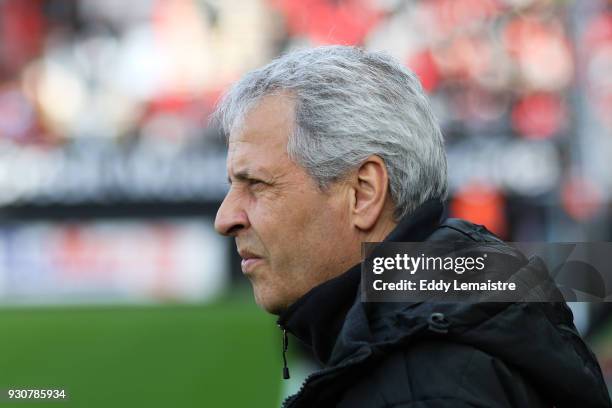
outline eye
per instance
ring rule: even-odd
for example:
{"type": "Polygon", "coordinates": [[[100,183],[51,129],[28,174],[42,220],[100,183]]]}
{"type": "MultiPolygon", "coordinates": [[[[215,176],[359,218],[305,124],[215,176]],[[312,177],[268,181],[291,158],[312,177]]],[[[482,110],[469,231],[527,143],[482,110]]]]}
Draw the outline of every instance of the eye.
{"type": "Polygon", "coordinates": [[[259,188],[265,185],[265,184],[262,180],[254,179],[250,179],[248,180],[248,184],[250,187],[254,187],[259,188]]]}

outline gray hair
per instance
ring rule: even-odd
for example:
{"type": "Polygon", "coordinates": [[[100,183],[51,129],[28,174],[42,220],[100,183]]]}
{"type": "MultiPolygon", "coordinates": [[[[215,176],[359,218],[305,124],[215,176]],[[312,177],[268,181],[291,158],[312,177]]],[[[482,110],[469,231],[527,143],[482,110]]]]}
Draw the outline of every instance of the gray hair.
{"type": "Polygon", "coordinates": [[[223,96],[212,119],[218,122],[226,136],[239,125],[250,108],[263,96],[287,91],[295,100],[295,121],[293,133],[289,135],[287,150],[290,158],[303,167],[323,190],[361,164],[371,155],[377,155],[384,160],[389,177],[390,194],[396,208],[394,216],[398,219],[413,212],[420,204],[430,199],[445,200],[447,193],[447,165],[442,134],[420,83],[415,75],[388,55],[347,46],[325,46],[297,51],[281,56],[265,66],[248,73],[223,96]]]}

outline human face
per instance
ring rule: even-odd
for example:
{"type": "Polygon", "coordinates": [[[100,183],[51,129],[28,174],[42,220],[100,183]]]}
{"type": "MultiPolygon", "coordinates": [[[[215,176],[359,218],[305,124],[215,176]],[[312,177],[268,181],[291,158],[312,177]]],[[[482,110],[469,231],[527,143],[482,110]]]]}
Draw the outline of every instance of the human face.
{"type": "Polygon", "coordinates": [[[241,126],[230,134],[227,161],[227,169],[231,187],[216,215],[215,226],[218,233],[235,237],[237,249],[242,259],[242,270],[252,283],[256,302],[267,311],[278,314],[313,287],[339,274],[359,261],[360,242],[350,229],[348,189],[340,182],[322,192],[305,170],[290,159],[287,153],[288,134],[293,130],[294,102],[286,95],[271,95],[264,98],[248,112],[241,126]]]}

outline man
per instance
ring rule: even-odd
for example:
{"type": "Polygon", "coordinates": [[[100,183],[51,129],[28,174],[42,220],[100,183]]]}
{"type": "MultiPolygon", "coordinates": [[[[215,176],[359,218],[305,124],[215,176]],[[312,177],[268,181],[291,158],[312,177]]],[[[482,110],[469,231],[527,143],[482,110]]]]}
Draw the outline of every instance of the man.
{"type": "MultiPolygon", "coordinates": [[[[215,229],[235,239],[243,272],[252,282],[256,303],[269,312],[279,315],[279,326],[309,346],[325,368],[309,377],[299,393],[285,401],[286,407],[596,407],[611,406],[597,361],[574,329],[571,313],[564,303],[363,303],[359,297],[361,243],[387,241],[449,241],[500,242],[482,227],[459,220],[444,220],[442,203],[447,193],[446,160],[441,133],[417,78],[390,57],[352,47],[330,46],[290,53],[245,76],[229,90],[220,103],[215,115],[228,138],[227,170],[231,187],[217,214],[215,229]]],[[[530,262],[516,253],[513,258],[519,267],[528,268],[530,262]]]]}

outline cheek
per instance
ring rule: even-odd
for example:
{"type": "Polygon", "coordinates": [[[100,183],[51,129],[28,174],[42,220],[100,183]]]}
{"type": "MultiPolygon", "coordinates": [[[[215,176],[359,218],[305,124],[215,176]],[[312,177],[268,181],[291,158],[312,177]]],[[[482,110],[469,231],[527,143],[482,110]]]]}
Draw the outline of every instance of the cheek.
{"type": "Polygon", "coordinates": [[[296,241],[292,244],[298,247],[296,251],[302,261],[310,266],[329,261],[333,254],[340,249],[343,240],[346,236],[346,230],[347,226],[345,218],[340,212],[330,205],[315,205],[306,213],[300,214],[299,219],[300,231],[295,236],[296,241]]]}
{"type": "Polygon", "coordinates": [[[300,274],[307,268],[318,263],[315,254],[320,254],[329,259],[330,246],[337,246],[337,240],[346,235],[344,229],[348,228],[347,216],[342,209],[342,203],[318,192],[307,190],[302,190],[293,194],[262,198],[253,203],[251,214],[249,215],[253,229],[268,254],[272,274],[286,276],[300,274]]]}
{"type": "Polygon", "coordinates": [[[289,239],[294,242],[299,236],[311,223],[315,211],[303,206],[298,200],[291,200],[281,197],[275,199],[261,200],[254,205],[251,218],[253,227],[261,234],[264,239],[275,241],[281,241],[289,239]]]}
{"type": "Polygon", "coordinates": [[[360,245],[353,236],[349,218],[347,212],[340,206],[329,204],[326,208],[318,211],[317,216],[312,219],[310,225],[310,234],[311,253],[319,254],[316,259],[322,262],[328,262],[344,264],[347,257],[353,259],[356,253],[360,255],[360,245]]]}
{"type": "Polygon", "coordinates": [[[253,228],[264,247],[267,254],[270,269],[269,274],[278,278],[291,277],[289,281],[294,281],[299,278],[303,271],[310,264],[308,259],[316,242],[320,241],[322,232],[319,227],[320,223],[317,219],[317,212],[300,206],[294,203],[280,200],[264,208],[259,207],[258,220],[254,222],[253,228]]]}

